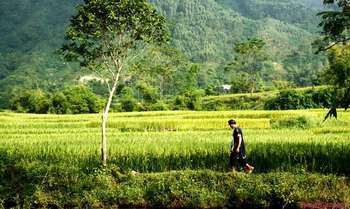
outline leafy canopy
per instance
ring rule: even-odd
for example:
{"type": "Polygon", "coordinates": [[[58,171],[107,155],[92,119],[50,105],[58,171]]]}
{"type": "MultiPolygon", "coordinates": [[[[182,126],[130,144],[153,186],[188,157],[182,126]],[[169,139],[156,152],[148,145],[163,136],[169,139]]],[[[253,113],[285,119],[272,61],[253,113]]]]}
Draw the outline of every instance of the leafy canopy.
{"type": "Polygon", "coordinates": [[[349,87],[350,89],[350,46],[348,43],[347,45],[341,46],[336,46],[331,49],[330,50],[328,54],[329,66],[324,73],[325,80],[329,82],[329,83],[338,87],[339,88],[344,88],[349,87]]]}
{"type": "Polygon", "coordinates": [[[226,67],[226,70],[229,70],[235,73],[231,80],[236,92],[240,92],[244,89],[252,92],[257,89],[261,82],[261,75],[264,68],[264,63],[268,58],[267,54],[266,54],[264,49],[265,43],[262,39],[253,38],[246,40],[248,41],[236,43],[234,48],[235,56],[234,60],[226,67]],[[237,87],[240,88],[242,87],[243,89],[237,89],[237,87]]]}
{"type": "Polygon", "coordinates": [[[336,87],[338,96],[338,98],[335,102],[335,104],[342,107],[346,109],[349,107],[350,103],[350,45],[349,44],[342,46],[336,46],[329,50],[328,57],[329,62],[329,66],[324,72],[323,76],[326,81],[330,84],[336,87]]]}
{"type": "Polygon", "coordinates": [[[350,0],[323,0],[324,4],[330,6],[331,10],[318,13],[319,16],[321,16],[322,20],[319,26],[322,27],[322,38],[314,43],[318,48],[319,51],[327,50],[335,45],[339,43],[344,43],[350,40],[349,30],[350,28],[350,0]]]}
{"type": "Polygon", "coordinates": [[[350,0],[325,0],[322,2],[326,5],[332,6],[333,10],[322,12],[318,14],[322,17],[322,22],[319,24],[322,28],[322,38],[314,43],[319,47],[318,51],[323,51],[328,50],[340,43],[344,43],[345,47],[336,47],[329,52],[328,59],[330,64],[328,70],[325,71],[326,79],[335,87],[333,103],[332,107],[324,119],[334,116],[337,117],[337,112],[336,107],[341,106],[346,109],[350,106],[350,101],[349,70],[348,66],[349,54],[349,48],[346,44],[350,39],[350,35],[349,31],[350,27],[350,0]],[[337,94],[341,94],[339,101],[337,94]]]}
{"type": "Polygon", "coordinates": [[[168,39],[168,32],[166,28],[166,20],[145,0],[84,0],[84,4],[77,7],[78,13],[71,20],[71,24],[66,33],[66,43],[62,48],[66,58],[70,60],[77,60],[82,66],[99,65],[101,60],[105,64],[127,56],[127,50],[135,47],[138,40],[149,43],[156,42],[166,42],[168,39]]]}
{"type": "Polygon", "coordinates": [[[241,71],[249,73],[257,73],[257,71],[261,70],[262,65],[261,67],[263,61],[266,61],[268,57],[264,50],[265,42],[262,40],[255,38],[250,39],[246,40],[248,41],[236,43],[234,48],[235,56],[234,61],[229,65],[235,65],[239,67],[238,71],[241,71]]]}

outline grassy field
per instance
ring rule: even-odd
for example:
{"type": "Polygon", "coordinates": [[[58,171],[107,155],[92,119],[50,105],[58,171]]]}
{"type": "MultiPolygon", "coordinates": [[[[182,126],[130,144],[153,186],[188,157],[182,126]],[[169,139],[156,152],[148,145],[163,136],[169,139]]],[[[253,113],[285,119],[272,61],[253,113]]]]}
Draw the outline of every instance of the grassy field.
{"type": "MultiPolygon", "coordinates": [[[[323,122],[326,110],[299,110],[297,111],[252,111],[196,112],[183,111],[175,112],[121,113],[111,113],[108,125],[108,166],[114,171],[123,175],[132,172],[143,173],[147,178],[156,179],[148,176],[166,172],[201,171],[206,170],[214,175],[226,175],[229,171],[228,163],[229,149],[232,131],[227,125],[227,119],[235,118],[243,130],[247,149],[248,161],[256,167],[254,178],[260,179],[262,175],[269,175],[273,173],[286,172],[293,176],[304,172],[321,176],[334,175],[334,178],[342,178],[350,175],[350,112],[340,111],[338,120],[333,119],[323,122]],[[274,126],[273,122],[287,120],[287,126],[274,126]],[[301,117],[306,120],[300,125],[297,119],[301,117]]],[[[100,115],[48,115],[18,114],[3,112],[0,116],[0,161],[2,174],[6,177],[10,164],[25,170],[26,178],[36,172],[41,173],[38,178],[42,181],[56,169],[66,173],[66,178],[69,172],[83,173],[84,175],[95,174],[100,165],[100,115]]],[[[126,204],[143,205],[143,199],[139,202],[126,204]]],[[[0,187],[0,193],[6,191],[5,187],[0,187]]],[[[49,198],[42,206],[48,207],[49,198]]],[[[349,191],[348,185],[341,180],[346,185],[344,190],[349,191]]]]}
{"type": "MultiPolygon", "coordinates": [[[[110,115],[108,126],[108,147],[109,163],[118,166],[125,170],[134,170],[140,172],[156,172],[187,169],[210,169],[220,171],[227,171],[231,131],[226,123],[228,119],[235,118],[243,129],[247,146],[249,161],[256,166],[257,172],[264,172],[277,169],[288,170],[300,167],[313,171],[331,173],[350,174],[350,168],[346,165],[350,158],[350,113],[341,111],[339,120],[332,120],[321,123],[325,110],[310,110],[308,111],[278,111],[200,112],[161,112],[139,113],[116,113],[110,115]],[[303,116],[308,119],[308,128],[289,127],[285,128],[271,128],[270,121],[286,118],[293,118],[303,116]]],[[[100,120],[98,115],[40,115],[0,113],[0,145],[1,153],[8,159],[15,159],[19,162],[61,163],[83,167],[98,166],[100,157],[100,120]]]]}

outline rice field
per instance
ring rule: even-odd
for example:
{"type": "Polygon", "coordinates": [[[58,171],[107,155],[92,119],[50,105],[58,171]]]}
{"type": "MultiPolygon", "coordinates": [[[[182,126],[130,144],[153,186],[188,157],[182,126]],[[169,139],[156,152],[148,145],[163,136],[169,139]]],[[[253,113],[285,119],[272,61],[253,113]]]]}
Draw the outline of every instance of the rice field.
{"type": "MultiPolygon", "coordinates": [[[[254,165],[257,173],[279,170],[290,171],[306,170],[311,172],[330,173],[345,175],[350,175],[350,168],[347,164],[350,160],[350,113],[340,110],[338,120],[333,119],[323,122],[323,118],[327,110],[295,110],[293,111],[242,111],[200,112],[182,111],[134,113],[110,113],[108,121],[108,164],[118,167],[122,170],[142,172],[161,172],[173,170],[195,169],[207,169],[224,172],[229,171],[228,160],[232,130],[227,126],[227,119],[235,118],[243,130],[247,150],[248,162],[254,165]],[[298,117],[303,116],[309,120],[311,124],[309,128],[271,128],[270,120],[298,117]]],[[[19,164],[48,166],[53,165],[72,166],[89,171],[100,165],[100,145],[101,135],[99,114],[83,115],[50,115],[16,114],[3,111],[0,115],[0,162],[5,164],[13,162],[19,164]]]]}

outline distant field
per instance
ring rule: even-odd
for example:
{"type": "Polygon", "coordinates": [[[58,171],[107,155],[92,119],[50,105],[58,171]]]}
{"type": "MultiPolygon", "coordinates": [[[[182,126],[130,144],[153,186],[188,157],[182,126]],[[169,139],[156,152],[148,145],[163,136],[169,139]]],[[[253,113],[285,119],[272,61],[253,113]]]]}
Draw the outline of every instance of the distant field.
{"type": "MultiPolygon", "coordinates": [[[[110,114],[108,126],[108,155],[109,163],[127,171],[133,170],[141,172],[157,172],[173,170],[194,169],[209,169],[217,171],[228,171],[228,160],[231,131],[226,123],[228,119],[235,118],[243,129],[248,153],[248,159],[256,168],[256,172],[265,172],[278,170],[291,171],[302,168],[311,171],[325,173],[350,174],[350,168],[347,164],[350,160],[350,112],[339,111],[339,120],[333,119],[322,123],[326,110],[301,110],[299,111],[236,111],[214,112],[194,112],[184,111],[174,112],[114,113],[110,114]],[[299,117],[303,116],[309,120],[310,126],[306,128],[271,128],[270,121],[279,119],[299,117]]],[[[53,163],[86,168],[93,168],[100,164],[100,115],[46,115],[18,114],[2,112],[0,116],[0,149],[1,161],[14,161],[25,164],[30,163],[48,165],[53,163]]]]}

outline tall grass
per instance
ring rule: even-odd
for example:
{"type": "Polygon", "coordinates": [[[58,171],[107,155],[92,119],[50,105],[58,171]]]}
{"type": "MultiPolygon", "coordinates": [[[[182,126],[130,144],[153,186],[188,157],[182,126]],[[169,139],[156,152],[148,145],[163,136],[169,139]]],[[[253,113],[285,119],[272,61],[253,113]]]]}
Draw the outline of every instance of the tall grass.
{"type": "MultiPolygon", "coordinates": [[[[226,123],[228,119],[235,118],[243,129],[248,155],[248,161],[255,166],[257,172],[266,172],[274,170],[281,170],[290,171],[301,168],[306,170],[325,173],[350,174],[350,167],[346,165],[350,158],[350,133],[349,125],[350,113],[341,111],[339,120],[333,120],[322,123],[325,110],[310,110],[308,111],[257,111],[191,112],[182,111],[176,112],[124,113],[112,113],[108,126],[108,150],[109,164],[116,166],[123,170],[135,170],[141,172],[156,172],[172,170],[193,169],[209,169],[219,171],[228,171],[228,161],[231,132],[226,123]],[[313,127],[305,129],[292,128],[274,129],[270,128],[270,120],[293,117],[304,116],[318,122],[313,127]]],[[[75,166],[81,169],[89,170],[100,165],[100,140],[99,115],[43,115],[0,113],[0,163],[31,163],[43,165],[58,164],[75,166]]]]}

